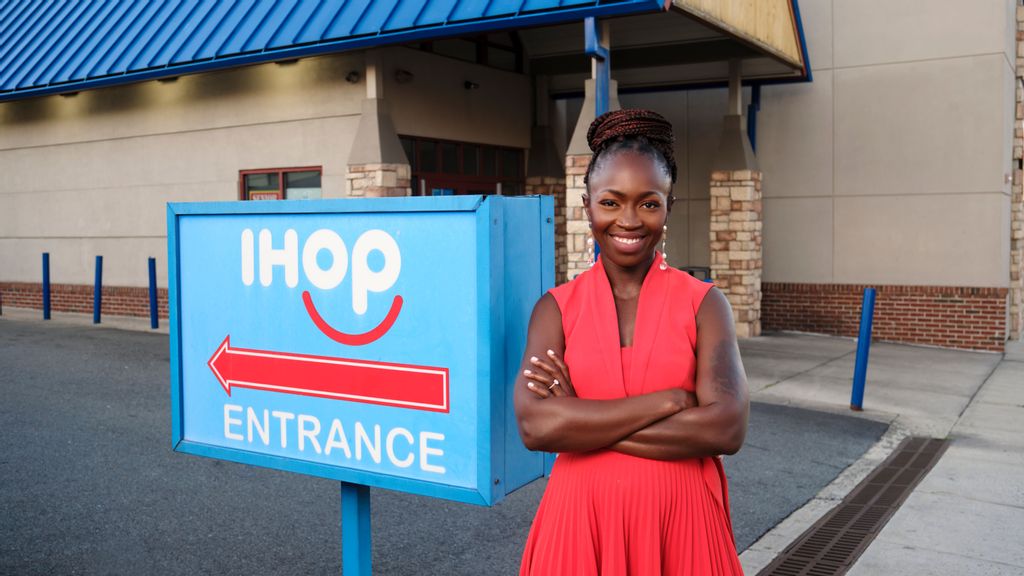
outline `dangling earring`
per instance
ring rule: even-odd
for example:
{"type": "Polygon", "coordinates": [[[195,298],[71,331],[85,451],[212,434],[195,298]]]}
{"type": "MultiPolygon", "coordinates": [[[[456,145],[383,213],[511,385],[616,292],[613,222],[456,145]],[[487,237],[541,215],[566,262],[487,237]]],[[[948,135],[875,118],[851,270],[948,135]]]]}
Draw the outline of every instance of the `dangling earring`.
{"type": "Polygon", "coordinates": [[[587,257],[589,266],[593,267],[595,263],[594,241],[592,236],[588,236],[586,241],[587,249],[587,257]]]}
{"type": "Polygon", "coordinates": [[[667,262],[666,244],[667,236],[667,225],[664,225],[663,228],[662,249],[662,253],[663,259],[659,266],[660,270],[667,270],[669,266],[667,262]]]}

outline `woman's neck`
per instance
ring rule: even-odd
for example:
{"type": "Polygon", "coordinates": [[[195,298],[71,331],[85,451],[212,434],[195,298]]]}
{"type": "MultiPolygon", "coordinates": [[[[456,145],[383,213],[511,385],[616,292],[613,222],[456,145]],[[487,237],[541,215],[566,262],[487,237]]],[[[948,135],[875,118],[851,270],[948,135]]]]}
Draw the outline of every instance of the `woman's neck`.
{"type": "Polygon", "coordinates": [[[651,257],[636,267],[624,268],[602,258],[602,263],[614,297],[618,300],[629,300],[638,298],[643,283],[654,261],[655,256],[652,252],[651,257]]]}

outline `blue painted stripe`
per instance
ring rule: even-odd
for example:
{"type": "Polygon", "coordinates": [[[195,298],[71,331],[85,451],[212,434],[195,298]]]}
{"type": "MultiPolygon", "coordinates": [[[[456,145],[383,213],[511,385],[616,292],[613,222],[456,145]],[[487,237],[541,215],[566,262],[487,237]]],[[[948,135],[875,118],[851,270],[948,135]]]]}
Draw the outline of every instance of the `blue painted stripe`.
{"type": "Polygon", "coordinates": [[[41,2],[37,0],[9,0],[0,4],[0,100],[9,100],[274,61],[391,44],[577,21],[589,16],[602,17],[664,10],[663,0],[328,0],[237,0],[217,2],[202,0],[167,0],[163,2],[125,2],[110,0],[87,2],[41,2]]]}

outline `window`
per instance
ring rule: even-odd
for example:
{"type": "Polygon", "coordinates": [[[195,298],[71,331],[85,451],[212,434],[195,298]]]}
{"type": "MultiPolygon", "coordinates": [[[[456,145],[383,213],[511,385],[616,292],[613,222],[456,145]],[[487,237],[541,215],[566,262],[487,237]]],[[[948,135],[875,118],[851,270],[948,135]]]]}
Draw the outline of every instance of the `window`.
{"type": "Polygon", "coordinates": [[[401,136],[400,141],[411,165],[413,195],[486,194],[521,195],[524,191],[525,153],[521,149],[407,136],[401,136]]]}
{"type": "Polygon", "coordinates": [[[299,168],[281,168],[240,171],[240,200],[317,199],[322,197],[321,177],[322,167],[301,167],[299,168]]]}

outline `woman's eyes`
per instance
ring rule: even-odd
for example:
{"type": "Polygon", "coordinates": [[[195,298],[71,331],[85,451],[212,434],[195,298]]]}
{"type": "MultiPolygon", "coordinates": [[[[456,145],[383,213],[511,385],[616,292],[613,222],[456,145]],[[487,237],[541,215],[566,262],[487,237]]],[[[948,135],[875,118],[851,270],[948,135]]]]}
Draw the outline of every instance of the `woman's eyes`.
{"type": "MultiPolygon", "coordinates": [[[[646,201],[641,204],[641,208],[656,210],[660,208],[660,203],[653,201],[646,201]]],[[[601,200],[598,205],[609,207],[614,207],[619,206],[617,202],[613,200],[601,200]]]]}

